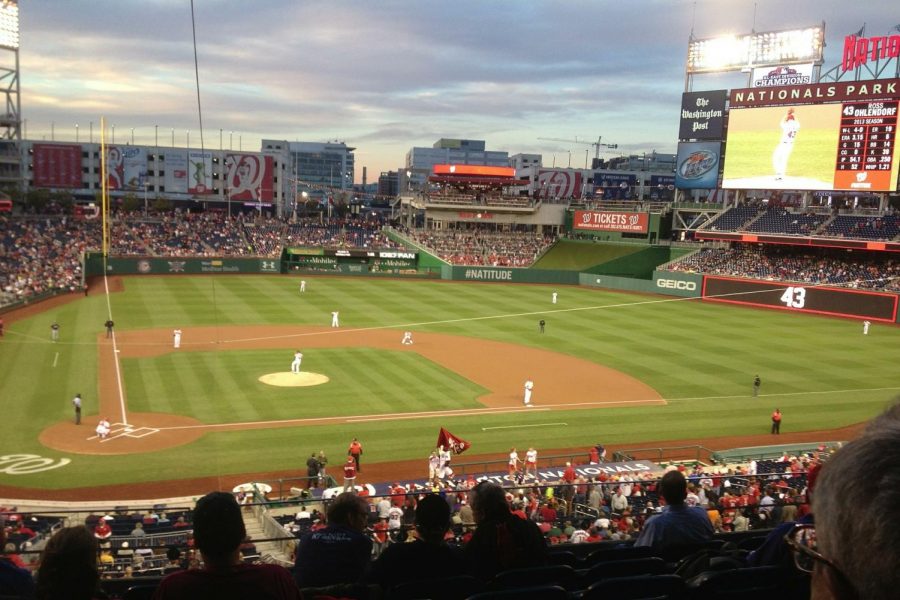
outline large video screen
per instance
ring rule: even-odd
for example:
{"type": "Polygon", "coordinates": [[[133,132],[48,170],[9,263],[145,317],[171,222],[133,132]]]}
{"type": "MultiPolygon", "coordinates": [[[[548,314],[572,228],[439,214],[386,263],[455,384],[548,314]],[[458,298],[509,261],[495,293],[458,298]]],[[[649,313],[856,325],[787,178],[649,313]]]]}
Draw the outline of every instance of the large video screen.
{"type": "Polygon", "coordinates": [[[894,94],[886,99],[849,99],[840,102],[817,104],[784,104],[777,106],[734,108],[730,110],[722,187],[732,189],[839,190],[867,192],[883,192],[897,189],[899,147],[896,143],[900,97],[894,94]]]}

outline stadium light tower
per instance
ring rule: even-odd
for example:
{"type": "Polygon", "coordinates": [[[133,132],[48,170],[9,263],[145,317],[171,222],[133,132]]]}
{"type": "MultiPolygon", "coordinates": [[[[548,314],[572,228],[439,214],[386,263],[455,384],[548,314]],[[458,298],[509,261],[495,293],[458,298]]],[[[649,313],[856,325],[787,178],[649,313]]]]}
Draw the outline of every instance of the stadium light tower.
{"type": "Polygon", "coordinates": [[[5,107],[0,114],[0,186],[22,188],[23,182],[21,165],[22,161],[20,152],[21,142],[20,82],[19,71],[19,9],[17,0],[0,0],[0,94],[5,95],[5,107]]]}

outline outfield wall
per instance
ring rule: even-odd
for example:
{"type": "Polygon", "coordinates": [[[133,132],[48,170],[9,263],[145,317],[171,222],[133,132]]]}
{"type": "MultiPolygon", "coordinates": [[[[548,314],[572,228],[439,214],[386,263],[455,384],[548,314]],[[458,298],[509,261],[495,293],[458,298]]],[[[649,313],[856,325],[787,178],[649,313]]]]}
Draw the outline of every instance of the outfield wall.
{"type": "MultiPolygon", "coordinates": [[[[900,295],[893,293],[756,280],[741,278],[706,277],[699,274],[654,270],[650,279],[597,272],[482,266],[421,266],[410,268],[386,268],[381,265],[346,263],[330,257],[316,257],[330,262],[315,268],[297,268],[280,259],[248,258],[201,258],[117,257],[105,259],[98,252],[85,255],[85,276],[114,275],[236,274],[264,274],[295,273],[352,275],[375,277],[401,277],[463,281],[563,285],[575,285],[692,298],[701,297],[705,300],[800,312],[805,312],[900,324],[900,295]],[[719,286],[711,293],[709,285],[719,286]],[[793,293],[790,299],[784,300],[787,293],[793,293]]],[[[622,257],[623,261],[633,259],[634,255],[622,257]]]]}

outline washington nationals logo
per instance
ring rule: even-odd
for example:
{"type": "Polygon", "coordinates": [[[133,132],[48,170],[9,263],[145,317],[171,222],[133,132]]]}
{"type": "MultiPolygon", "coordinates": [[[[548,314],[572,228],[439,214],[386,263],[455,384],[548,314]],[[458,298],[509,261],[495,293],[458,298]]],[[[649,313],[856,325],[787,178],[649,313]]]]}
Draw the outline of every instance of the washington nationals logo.
{"type": "Polygon", "coordinates": [[[52,470],[69,464],[71,460],[67,458],[57,460],[46,458],[33,454],[13,454],[0,456],[0,473],[5,473],[11,475],[16,475],[31,474],[39,472],[52,470]]]}
{"type": "Polygon", "coordinates": [[[259,201],[260,197],[260,190],[265,174],[265,166],[262,158],[254,155],[229,155],[226,160],[227,180],[229,191],[229,196],[233,199],[259,201]]]}

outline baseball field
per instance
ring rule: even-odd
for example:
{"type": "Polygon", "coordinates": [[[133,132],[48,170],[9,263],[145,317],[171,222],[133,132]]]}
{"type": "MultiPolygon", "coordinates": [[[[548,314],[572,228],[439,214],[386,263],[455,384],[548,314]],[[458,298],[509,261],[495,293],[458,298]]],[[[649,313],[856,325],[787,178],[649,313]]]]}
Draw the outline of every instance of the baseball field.
{"type": "Polygon", "coordinates": [[[768,434],[769,414],[778,406],[784,414],[781,436],[846,427],[874,416],[900,392],[900,327],[875,325],[865,337],[858,321],[734,307],[688,299],[623,293],[586,288],[307,276],[307,292],[299,293],[299,276],[131,276],[94,282],[90,295],[50,304],[7,319],[6,334],[0,341],[0,400],[5,418],[0,445],[0,497],[82,497],[88,488],[169,482],[164,490],[198,494],[188,483],[198,478],[248,479],[261,474],[303,475],[308,454],[322,449],[339,465],[353,436],[364,444],[363,477],[367,465],[411,461],[425,461],[442,426],[472,443],[469,455],[500,455],[512,447],[534,446],[544,453],[601,443],[611,445],[768,434]],[[102,415],[113,424],[111,436],[100,440],[93,431],[102,415]],[[85,399],[81,425],[75,425],[72,399],[77,392],[85,399]],[[534,380],[533,408],[522,407],[523,383],[534,380]],[[304,353],[300,376],[289,373],[294,351],[304,353]],[[752,397],[751,381],[758,372],[763,382],[759,398],[752,397]],[[60,341],[50,341],[50,323],[60,323],[60,341]],[[111,313],[115,336],[107,339],[103,325],[111,313]],[[181,348],[173,349],[172,332],[183,330],[181,348]],[[402,333],[412,330],[414,345],[401,345],[402,333]],[[331,327],[331,311],[340,311],[340,328],[331,327]]]}

